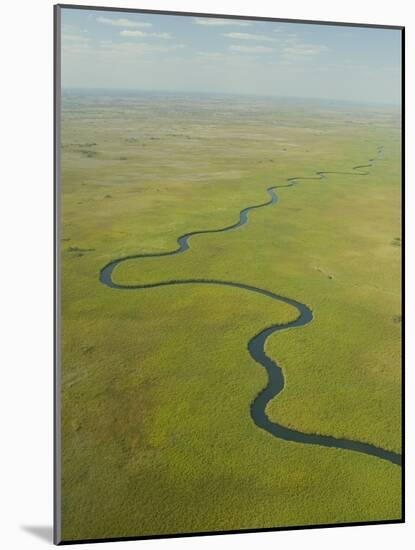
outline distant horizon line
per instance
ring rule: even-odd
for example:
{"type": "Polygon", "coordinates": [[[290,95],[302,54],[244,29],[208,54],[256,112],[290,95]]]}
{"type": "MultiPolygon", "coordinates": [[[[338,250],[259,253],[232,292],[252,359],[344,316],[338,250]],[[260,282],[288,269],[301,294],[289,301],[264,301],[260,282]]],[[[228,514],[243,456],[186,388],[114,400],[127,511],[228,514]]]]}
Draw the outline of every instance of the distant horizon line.
{"type": "Polygon", "coordinates": [[[223,91],[177,90],[143,89],[136,88],[94,87],[68,86],[61,86],[61,92],[73,91],[94,92],[121,92],[153,94],[170,94],[217,96],[251,97],[267,99],[284,100],[299,100],[320,102],[347,103],[358,105],[401,107],[401,102],[385,102],[362,100],[338,98],[330,98],[306,96],[282,96],[267,94],[261,94],[250,92],[229,92],[223,91]]]}

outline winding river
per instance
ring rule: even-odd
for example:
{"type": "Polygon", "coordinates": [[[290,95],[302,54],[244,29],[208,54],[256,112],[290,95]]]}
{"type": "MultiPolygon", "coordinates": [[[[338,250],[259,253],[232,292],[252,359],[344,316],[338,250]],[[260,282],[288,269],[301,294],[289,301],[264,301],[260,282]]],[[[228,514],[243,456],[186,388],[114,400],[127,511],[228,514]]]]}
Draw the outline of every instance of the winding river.
{"type": "Polygon", "coordinates": [[[280,424],[271,421],[266,414],[266,408],[269,402],[284,389],[284,378],[282,370],[265,352],[265,344],[268,337],[277,332],[306,325],[313,319],[312,311],[308,306],[297,301],[254,286],[236,282],[206,279],[169,280],[160,282],[137,285],[127,285],[115,283],[113,279],[114,269],[123,262],[144,258],[169,256],[182,253],[189,249],[189,239],[198,235],[224,232],[236,229],[248,223],[248,213],[252,210],[265,207],[279,202],[275,189],[295,186],[300,180],[323,180],[326,176],[335,174],[350,175],[369,175],[365,168],[370,168],[376,160],[383,157],[383,147],[379,147],[377,151],[377,158],[369,159],[367,164],[354,166],[350,172],[317,171],[315,176],[303,177],[293,177],[286,179],[287,184],[270,186],[266,190],[270,198],[265,202],[247,207],[241,210],[238,221],[228,226],[217,229],[194,231],[184,234],[177,239],[178,247],[173,250],[159,253],[146,253],[127,256],[113,260],[104,266],[100,272],[100,282],[112,289],[132,291],[166,286],[183,285],[216,285],[227,286],[263,295],[271,299],[288,304],[297,310],[298,314],[296,320],[283,324],[274,324],[264,329],[248,341],[248,350],[252,358],[266,370],[268,377],[267,385],[254,399],[250,407],[251,416],[256,426],[281,439],[298,443],[324,446],[358,452],[385,460],[397,465],[401,466],[401,455],[397,453],[363,442],[324,435],[306,433],[285,427],[280,424]]]}

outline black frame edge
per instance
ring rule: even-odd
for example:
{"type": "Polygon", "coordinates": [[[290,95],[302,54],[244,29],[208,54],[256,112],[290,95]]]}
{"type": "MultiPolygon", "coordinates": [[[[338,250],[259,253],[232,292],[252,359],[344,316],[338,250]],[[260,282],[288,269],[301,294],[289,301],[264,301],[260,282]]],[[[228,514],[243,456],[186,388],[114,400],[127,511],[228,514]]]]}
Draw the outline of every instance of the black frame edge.
{"type": "Polygon", "coordinates": [[[117,537],[101,539],[91,539],[63,540],[58,543],[58,545],[89,544],[94,543],[123,542],[149,540],[155,540],[187,538],[241,534],[272,533],[276,532],[297,531],[305,531],[317,529],[322,529],[352,527],[362,527],[380,525],[403,524],[403,519],[398,519],[394,520],[383,520],[364,522],[306,525],[279,527],[252,529],[230,530],[222,531],[212,531],[189,533],[182,533],[124,537],[117,537]]]}
{"type": "Polygon", "coordinates": [[[63,4],[55,4],[63,9],[78,9],[98,11],[107,11],[125,13],[141,13],[177,16],[187,16],[212,18],[231,19],[266,21],[271,21],[284,23],[305,24],[313,24],[333,26],[341,26],[369,28],[388,29],[403,30],[405,26],[395,25],[372,24],[362,23],[332,21],[310,20],[300,19],[276,18],[261,16],[233,15],[216,13],[185,12],[165,10],[139,9],[131,8],[98,6],[88,5],[63,4]]]}
{"type": "Polygon", "coordinates": [[[405,398],[406,376],[405,351],[405,335],[406,319],[405,296],[405,286],[406,280],[405,276],[406,258],[405,250],[406,246],[405,213],[406,201],[405,202],[406,168],[406,117],[405,94],[405,56],[406,52],[405,33],[404,26],[401,30],[401,186],[402,200],[401,211],[402,215],[401,224],[402,250],[401,299],[402,330],[401,337],[401,369],[402,373],[401,394],[401,413],[402,457],[402,520],[405,524],[406,503],[405,482],[406,467],[405,426],[405,398]]]}
{"type": "Polygon", "coordinates": [[[54,268],[53,285],[54,300],[53,311],[53,331],[54,335],[53,344],[53,425],[54,434],[53,451],[53,541],[56,545],[61,543],[61,471],[60,466],[61,450],[60,417],[60,336],[59,332],[60,322],[60,266],[59,262],[60,240],[59,236],[60,232],[59,226],[60,220],[60,193],[59,188],[60,166],[60,147],[61,71],[61,28],[60,5],[53,5],[53,12],[53,134],[53,203],[54,207],[53,218],[53,247],[54,251],[53,264],[54,268]]]}

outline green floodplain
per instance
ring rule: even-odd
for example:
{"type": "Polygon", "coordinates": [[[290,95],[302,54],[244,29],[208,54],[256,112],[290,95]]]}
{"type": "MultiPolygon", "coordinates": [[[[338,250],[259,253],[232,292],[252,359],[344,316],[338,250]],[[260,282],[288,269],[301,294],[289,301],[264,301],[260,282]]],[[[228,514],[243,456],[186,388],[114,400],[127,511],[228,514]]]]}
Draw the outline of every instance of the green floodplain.
{"type": "Polygon", "coordinates": [[[176,286],[128,291],[109,288],[99,282],[100,270],[111,260],[129,255],[174,250],[179,236],[191,231],[224,227],[236,222],[242,208],[269,200],[266,190],[271,185],[285,185],[287,177],[314,176],[316,171],[346,172],[276,190],[280,202],[248,213],[248,224],[228,232],[195,236],[189,240],[190,249],[180,255],[126,261],[113,271],[116,284],[135,285],[182,279],[215,279],[252,285],[306,304],[314,314],[310,324],[273,335],[266,341],[266,353],[283,369],[286,387],[265,409],[269,419],[292,429],[364,442],[401,453],[401,134],[399,110],[386,107],[219,96],[82,93],[74,91],[63,95],[61,150],[61,326],[62,540],[67,540],[390,520],[401,519],[401,468],[385,460],[353,451],[284,441],[256,427],[250,415],[250,404],[267,383],[267,373],[248,355],[247,342],[268,325],[293,321],[298,314],[293,307],[235,288],[219,286],[176,286]],[[372,157],[377,159],[364,176],[350,171],[372,157]]]}

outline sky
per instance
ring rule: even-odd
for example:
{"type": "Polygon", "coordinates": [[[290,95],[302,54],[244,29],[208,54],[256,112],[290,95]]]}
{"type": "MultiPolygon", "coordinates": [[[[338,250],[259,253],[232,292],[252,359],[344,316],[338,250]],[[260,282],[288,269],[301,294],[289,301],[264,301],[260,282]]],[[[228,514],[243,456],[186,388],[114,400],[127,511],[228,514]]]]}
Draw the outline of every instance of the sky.
{"type": "Polygon", "coordinates": [[[399,30],[229,19],[107,11],[68,9],[61,10],[62,40],[62,88],[93,88],[177,92],[234,93],[296,98],[312,98],[377,103],[399,104],[401,97],[401,34],[399,30]]]}

